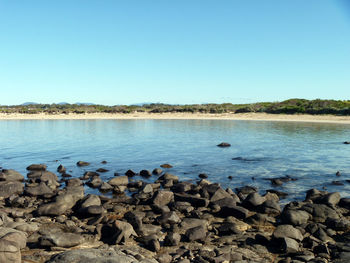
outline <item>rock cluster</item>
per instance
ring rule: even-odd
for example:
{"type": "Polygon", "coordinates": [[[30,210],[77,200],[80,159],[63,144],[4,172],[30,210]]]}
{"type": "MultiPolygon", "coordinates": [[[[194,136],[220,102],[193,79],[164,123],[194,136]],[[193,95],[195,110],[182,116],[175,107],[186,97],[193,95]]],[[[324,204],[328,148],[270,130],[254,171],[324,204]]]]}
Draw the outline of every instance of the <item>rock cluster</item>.
{"type": "Polygon", "coordinates": [[[58,167],[59,176],[47,170],[46,165],[33,164],[27,167],[28,173],[26,178],[16,171],[3,169],[0,173],[0,262],[92,262],[96,263],[109,262],[211,262],[215,263],[224,262],[289,262],[293,263],[308,262],[318,263],[325,262],[350,262],[350,198],[342,198],[338,192],[330,193],[313,189],[307,191],[305,200],[290,202],[282,208],[279,202],[281,195],[273,191],[259,192],[256,188],[248,186],[233,190],[222,188],[219,184],[203,179],[195,183],[180,180],[178,176],[165,172],[158,168],[151,172],[144,170],[137,174],[129,170],[125,176],[116,175],[107,182],[102,181],[98,172],[87,172],[79,178],[68,178],[64,176],[66,169],[62,166],[58,167]],[[109,191],[115,193],[109,197],[104,195],[84,194],[85,186],[97,188],[104,193],[109,191]],[[155,177],[154,183],[147,183],[137,179],[155,177]]]}

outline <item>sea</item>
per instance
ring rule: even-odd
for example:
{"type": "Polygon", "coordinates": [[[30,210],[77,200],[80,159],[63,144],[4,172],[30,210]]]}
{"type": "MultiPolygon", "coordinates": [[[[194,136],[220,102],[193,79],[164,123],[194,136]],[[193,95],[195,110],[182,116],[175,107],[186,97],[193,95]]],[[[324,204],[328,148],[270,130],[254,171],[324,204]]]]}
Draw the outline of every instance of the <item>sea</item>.
{"type": "MultiPolygon", "coordinates": [[[[350,150],[350,146],[342,143],[350,140],[350,124],[266,121],[222,120],[0,120],[0,166],[4,169],[14,169],[26,176],[26,166],[35,163],[47,164],[49,171],[55,172],[61,163],[73,177],[80,177],[87,171],[94,171],[99,168],[104,168],[110,171],[101,174],[102,179],[107,180],[115,176],[115,173],[122,175],[129,169],[138,172],[144,169],[151,171],[165,163],[171,164],[173,168],[162,170],[177,175],[182,180],[197,183],[199,174],[206,174],[209,181],[219,183],[224,188],[234,189],[247,185],[256,187],[262,195],[269,189],[285,192],[289,194],[285,201],[303,200],[308,189],[314,188],[331,192],[338,191],[344,197],[350,197],[350,150]],[[278,186],[271,184],[271,178],[287,177],[295,179],[278,186]],[[222,142],[229,142],[232,147],[222,148],[216,146],[222,142]],[[75,164],[79,161],[90,162],[89,166],[79,167],[75,164]],[[340,177],[335,174],[340,171],[340,177]]],[[[136,176],[132,180],[156,181],[157,176],[146,179],[136,176]]],[[[97,190],[86,187],[86,193],[95,193],[97,190]]]]}

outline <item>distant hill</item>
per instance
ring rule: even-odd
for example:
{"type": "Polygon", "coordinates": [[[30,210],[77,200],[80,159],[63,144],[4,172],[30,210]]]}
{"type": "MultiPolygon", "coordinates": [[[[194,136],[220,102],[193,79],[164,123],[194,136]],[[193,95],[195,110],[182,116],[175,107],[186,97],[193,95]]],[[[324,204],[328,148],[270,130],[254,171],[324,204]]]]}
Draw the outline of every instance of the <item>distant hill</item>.
{"type": "Polygon", "coordinates": [[[22,103],[21,106],[35,105],[38,105],[40,103],[32,102],[24,102],[26,103],[22,103]]]}
{"type": "Polygon", "coordinates": [[[77,105],[81,105],[90,106],[95,105],[97,104],[91,103],[85,103],[77,102],[73,104],[77,105]]]}

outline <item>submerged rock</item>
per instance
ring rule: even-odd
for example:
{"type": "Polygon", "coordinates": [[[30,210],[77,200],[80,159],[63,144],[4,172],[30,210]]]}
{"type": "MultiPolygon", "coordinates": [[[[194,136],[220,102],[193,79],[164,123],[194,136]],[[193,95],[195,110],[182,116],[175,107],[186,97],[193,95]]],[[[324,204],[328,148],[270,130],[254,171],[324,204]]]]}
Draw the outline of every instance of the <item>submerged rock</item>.
{"type": "Polygon", "coordinates": [[[222,142],[216,146],[221,147],[229,147],[232,145],[226,142],[222,142]]]}

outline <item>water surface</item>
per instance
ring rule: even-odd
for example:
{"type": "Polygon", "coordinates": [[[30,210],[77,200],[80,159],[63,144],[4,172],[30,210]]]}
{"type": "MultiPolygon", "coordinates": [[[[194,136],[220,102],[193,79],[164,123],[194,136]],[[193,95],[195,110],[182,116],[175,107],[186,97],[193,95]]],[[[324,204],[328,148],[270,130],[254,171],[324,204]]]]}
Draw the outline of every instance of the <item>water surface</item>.
{"type": "Polygon", "coordinates": [[[74,177],[79,177],[86,171],[92,171],[102,167],[111,171],[101,175],[103,179],[108,179],[116,172],[122,174],[130,168],[137,172],[143,169],[151,170],[164,163],[171,163],[174,167],[168,171],[175,174],[183,180],[196,180],[199,173],[206,173],[211,181],[221,183],[223,187],[236,188],[247,184],[259,187],[261,193],[271,188],[291,193],[290,198],[304,198],[305,190],[312,188],[321,189],[325,187],[330,191],[340,191],[343,196],[350,196],[350,184],[345,181],[350,178],[350,145],[343,145],[343,141],[350,140],[350,125],[341,124],[226,120],[1,120],[0,125],[1,134],[0,139],[0,167],[17,170],[24,174],[26,166],[33,163],[46,163],[51,171],[56,171],[58,164],[64,164],[74,177]],[[271,178],[289,175],[299,180],[286,183],[280,187],[273,187],[266,178],[271,178]],[[78,160],[90,161],[90,166],[82,168],[75,166],[78,160]],[[231,148],[220,148],[215,145],[223,141],[231,143],[231,148]],[[344,186],[335,186],[330,183],[335,180],[343,182],[344,186]],[[341,171],[342,177],[334,176],[337,171],[341,171]],[[108,164],[100,164],[105,159],[108,164]],[[232,181],[227,177],[232,176],[232,181]]]}

